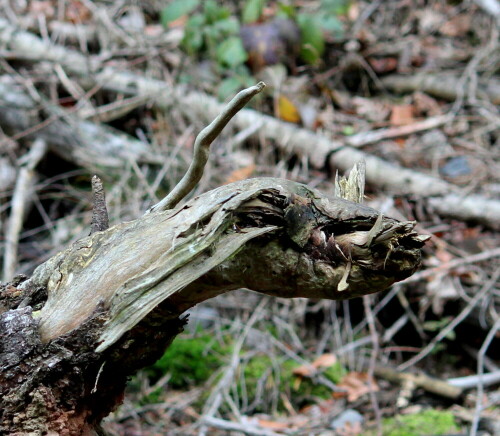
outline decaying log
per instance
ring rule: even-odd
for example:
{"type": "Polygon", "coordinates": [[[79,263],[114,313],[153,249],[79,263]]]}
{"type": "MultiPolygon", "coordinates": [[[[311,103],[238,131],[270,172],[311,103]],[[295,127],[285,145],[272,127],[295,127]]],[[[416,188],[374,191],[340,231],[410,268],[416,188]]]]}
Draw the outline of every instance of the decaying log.
{"type": "Polygon", "coordinates": [[[6,134],[11,134],[16,137],[40,138],[45,140],[52,151],[68,161],[93,171],[105,169],[109,172],[117,172],[123,168],[127,162],[132,161],[156,164],[161,164],[161,158],[153,153],[147,144],[120,132],[108,126],[80,119],[75,115],[48,101],[41,103],[36,101],[26,92],[20,84],[14,82],[10,76],[0,76],[0,126],[6,134]]]}
{"type": "MultiPolygon", "coordinates": [[[[108,228],[104,218],[91,235],[76,242],[37,268],[30,279],[22,277],[0,289],[0,432],[14,434],[55,432],[59,434],[84,435],[96,434],[100,420],[120,404],[127,377],[138,369],[157,360],[185,324],[183,313],[194,305],[221,293],[244,287],[269,295],[290,298],[299,297],[345,299],[380,291],[412,274],[420,264],[421,248],[427,238],[414,232],[415,222],[401,222],[385,217],[375,210],[339,197],[329,198],[302,184],[280,179],[257,178],[226,185],[197,197],[185,204],[175,206],[199,179],[211,142],[239,109],[265,85],[261,83],[239,93],[217,119],[201,132],[196,142],[201,148],[195,153],[192,168],[174,192],[142,218],[108,228]]],[[[360,200],[363,195],[363,168],[360,164],[348,180],[338,180],[338,194],[360,200]]],[[[95,214],[106,218],[104,199],[94,178],[95,214]]]]}
{"type": "Polygon", "coordinates": [[[5,312],[0,316],[1,346],[0,404],[3,429],[26,431],[34,425],[34,416],[60,416],[60,426],[94,425],[119,403],[126,377],[142,366],[155,360],[183,326],[183,311],[202,301],[224,292],[243,287],[274,296],[343,299],[376,292],[412,274],[420,263],[420,249],[425,238],[413,231],[414,222],[399,222],[380,215],[373,209],[338,198],[328,198],[304,185],[280,179],[265,178],[247,180],[218,188],[172,210],[148,214],[138,220],[117,225],[84,238],[37,268],[30,279],[2,288],[1,299],[5,312]],[[14,422],[21,405],[27,412],[22,422],[14,422]]]}

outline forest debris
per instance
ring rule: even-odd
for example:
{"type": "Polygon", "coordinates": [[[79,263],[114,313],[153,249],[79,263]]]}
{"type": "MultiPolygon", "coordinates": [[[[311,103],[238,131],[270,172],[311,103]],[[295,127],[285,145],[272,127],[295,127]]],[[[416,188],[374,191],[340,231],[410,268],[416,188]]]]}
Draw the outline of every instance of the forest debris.
{"type": "MultiPolygon", "coordinates": [[[[251,126],[260,125],[259,133],[269,139],[275,140],[278,146],[300,156],[306,156],[314,168],[322,168],[326,165],[347,171],[356,163],[363,160],[366,162],[366,176],[367,182],[383,188],[392,193],[402,195],[411,194],[427,197],[437,196],[434,200],[437,204],[435,210],[439,213],[462,214],[470,219],[496,228],[498,221],[496,211],[500,206],[500,202],[479,196],[474,197],[484,205],[485,214],[481,208],[469,208],[462,212],[462,206],[465,197],[459,195],[446,198],[447,202],[453,203],[453,209],[444,210],[442,197],[460,190],[452,185],[435,177],[389,163],[380,158],[344,145],[323,133],[315,133],[245,108],[234,117],[234,125],[241,131],[251,126]]],[[[205,120],[215,118],[223,107],[216,99],[199,92],[186,92],[182,86],[172,87],[162,81],[146,78],[136,74],[108,67],[100,70],[94,77],[94,82],[106,89],[131,95],[156,94],[156,104],[166,109],[175,102],[182,101],[185,106],[189,107],[193,115],[205,120]]],[[[18,50],[21,57],[35,61],[43,59],[59,62],[69,71],[87,81],[92,75],[88,65],[95,69],[95,63],[79,53],[59,46],[48,45],[30,33],[22,31],[12,32],[15,28],[0,18],[0,40],[14,51],[18,50]]],[[[405,88],[407,76],[391,76],[392,83],[402,92],[406,89],[413,91],[415,87],[405,88]],[[398,85],[400,77],[402,84],[398,85]]],[[[485,93],[491,96],[495,95],[492,89],[496,86],[500,89],[500,85],[490,78],[487,85],[491,88],[485,93]]],[[[452,81],[438,79],[436,87],[442,90],[446,89],[452,81]]],[[[414,80],[418,83],[428,83],[417,74],[414,80]]],[[[453,86],[453,100],[456,96],[456,89],[453,86]]]]}
{"type": "MultiPolygon", "coordinates": [[[[362,396],[367,394],[371,392],[376,392],[380,390],[376,382],[370,375],[366,373],[356,372],[353,371],[344,376],[341,381],[337,386],[346,390],[347,394],[347,400],[350,402],[356,401],[358,399],[362,396]]],[[[334,396],[339,397],[346,395],[341,393],[335,393],[334,396]]]]}
{"type": "MultiPolygon", "coordinates": [[[[431,73],[417,73],[409,75],[399,75],[395,74],[384,77],[380,79],[385,87],[397,93],[407,93],[417,91],[424,92],[436,97],[444,99],[449,101],[453,101],[458,98],[461,85],[461,78],[451,74],[443,73],[429,74],[431,73]]],[[[486,81],[480,80],[477,87],[476,98],[488,100],[497,105],[500,104],[500,80],[491,77],[486,81]]]]}
{"type": "Polygon", "coordinates": [[[400,372],[388,367],[376,367],[374,374],[377,376],[396,383],[401,383],[410,381],[416,388],[421,387],[427,391],[447,398],[456,399],[462,394],[462,389],[456,386],[452,385],[445,381],[430,377],[422,373],[418,374],[400,372]]]}
{"type": "Polygon", "coordinates": [[[445,338],[451,332],[465,319],[474,308],[497,283],[500,276],[500,267],[495,270],[490,278],[467,304],[465,308],[444,328],[417,354],[403,364],[399,365],[398,370],[405,370],[421,360],[429,353],[433,350],[436,345],[445,338]]]}
{"type": "Polygon", "coordinates": [[[414,123],[414,109],[412,105],[406,104],[402,104],[398,105],[393,105],[390,118],[390,123],[394,126],[402,126],[414,123]]]}
{"type": "Polygon", "coordinates": [[[462,389],[467,389],[476,388],[480,381],[484,386],[488,386],[500,383],[500,370],[499,370],[479,375],[474,375],[462,377],[451,378],[447,380],[447,384],[458,387],[462,389]]]}
{"type": "Polygon", "coordinates": [[[302,377],[311,377],[315,376],[320,368],[325,368],[329,367],[333,365],[337,362],[337,358],[334,354],[328,353],[320,356],[313,361],[309,364],[302,365],[298,367],[293,370],[293,374],[302,377]]]}
{"type": "Polygon", "coordinates": [[[419,132],[436,128],[448,122],[453,118],[449,115],[442,115],[423,120],[401,125],[394,127],[373,130],[366,132],[361,132],[346,138],[346,142],[353,147],[359,147],[378,142],[387,139],[391,139],[410,135],[419,132]]]}
{"type": "Polygon", "coordinates": [[[93,208],[91,226],[91,234],[99,231],[103,231],[109,228],[109,222],[108,215],[105,198],[105,194],[101,179],[96,175],[94,175],[91,180],[92,192],[92,198],[93,208]]]}
{"type": "Polygon", "coordinates": [[[0,113],[0,125],[4,130],[17,132],[12,136],[16,139],[35,136],[45,140],[50,150],[62,157],[66,160],[94,171],[98,167],[104,167],[111,171],[122,168],[129,160],[159,164],[162,163],[162,158],[154,154],[145,143],[120,132],[108,126],[81,120],[69,111],[48,102],[41,106],[30,97],[21,86],[12,82],[12,78],[7,76],[0,76],[0,104],[3,109],[0,113]],[[47,118],[43,111],[48,111],[51,116],[47,118]]]}
{"type": "Polygon", "coordinates": [[[35,168],[44,156],[47,150],[47,143],[42,139],[38,139],[34,141],[30,150],[19,162],[20,168],[11,201],[11,213],[6,227],[5,238],[5,250],[3,266],[3,277],[4,281],[12,279],[16,270],[19,238],[26,212],[31,199],[35,176],[35,168]]]}

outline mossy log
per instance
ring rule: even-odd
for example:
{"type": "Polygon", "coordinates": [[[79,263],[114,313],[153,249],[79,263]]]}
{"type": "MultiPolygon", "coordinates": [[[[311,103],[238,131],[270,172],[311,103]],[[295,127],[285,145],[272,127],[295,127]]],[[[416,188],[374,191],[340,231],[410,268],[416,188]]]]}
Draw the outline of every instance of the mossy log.
{"type": "Polygon", "coordinates": [[[414,222],[401,222],[382,216],[374,209],[336,197],[329,198],[304,185],[281,179],[257,178],[220,187],[171,210],[150,213],[135,221],[123,223],[81,239],[37,268],[31,278],[22,278],[1,288],[0,345],[0,432],[11,434],[55,432],[59,434],[94,434],[101,420],[121,402],[127,376],[155,361],[180,331],[186,319],[181,314],[198,303],[221,293],[243,287],[274,296],[345,299],[380,291],[412,274],[418,267],[425,238],[413,230],[414,222]]]}

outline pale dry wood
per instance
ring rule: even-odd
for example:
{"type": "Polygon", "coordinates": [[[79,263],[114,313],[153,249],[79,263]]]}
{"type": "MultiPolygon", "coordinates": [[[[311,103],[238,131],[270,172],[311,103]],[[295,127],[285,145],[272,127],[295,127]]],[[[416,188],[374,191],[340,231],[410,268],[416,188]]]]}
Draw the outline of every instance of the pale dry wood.
{"type": "Polygon", "coordinates": [[[422,373],[417,374],[400,372],[388,367],[375,367],[375,375],[390,381],[400,383],[411,381],[415,387],[421,387],[427,391],[447,398],[456,399],[462,394],[462,389],[445,381],[430,377],[422,373]]]}
{"type": "Polygon", "coordinates": [[[373,130],[365,132],[361,132],[348,137],[345,140],[347,144],[353,147],[360,147],[378,142],[383,140],[407,136],[413,133],[429,130],[440,126],[446,123],[453,118],[449,115],[441,115],[412,123],[407,125],[373,130]]]}
{"type": "Polygon", "coordinates": [[[46,153],[47,145],[43,139],[37,139],[33,143],[29,152],[23,157],[19,163],[20,167],[11,201],[11,210],[5,231],[5,247],[3,267],[3,277],[4,281],[11,280],[14,275],[17,265],[19,238],[28,204],[34,188],[35,172],[35,168],[46,153]]]}
{"type": "Polygon", "coordinates": [[[383,218],[373,209],[338,198],[329,198],[303,185],[285,180],[264,178],[248,180],[224,186],[198,197],[175,209],[148,215],[135,221],[124,223],[82,239],[38,268],[25,286],[46,287],[48,299],[40,314],[40,329],[43,340],[47,341],[75,329],[101,304],[109,308],[109,319],[101,336],[102,343],[97,350],[105,350],[167,299],[172,316],[176,316],[199,302],[223,292],[244,287],[275,296],[342,299],[377,291],[412,273],[419,263],[421,246],[427,237],[420,237],[412,230],[414,223],[383,218]],[[259,243],[265,233],[269,235],[265,244],[259,243]],[[391,254],[394,247],[398,247],[396,258],[391,254]]]}
{"type": "Polygon", "coordinates": [[[109,228],[109,221],[107,209],[106,205],[105,194],[102,182],[98,176],[94,175],[91,180],[92,192],[92,196],[93,210],[91,224],[91,234],[99,231],[103,231],[109,228]]]}
{"type": "MultiPolygon", "coordinates": [[[[460,87],[460,78],[452,74],[441,74],[419,73],[408,75],[390,75],[381,79],[385,87],[398,93],[405,93],[417,91],[421,91],[442,99],[453,101],[459,97],[460,87]]],[[[475,97],[487,100],[496,105],[500,104],[500,81],[494,78],[489,78],[489,80],[480,81],[478,85],[475,97]]]]}
{"type": "Polygon", "coordinates": [[[130,160],[154,164],[162,164],[162,159],[149,148],[148,144],[144,143],[108,126],[79,119],[75,114],[54,105],[49,102],[43,107],[25,92],[22,86],[16,83],[8,76],[0,76],[0,124],[3,130],[7,132],[16,132],[12,135],[15,139],[37,137],[45,140],[52,151],[67,160],[92,171],[104,168],[111,172],[117,172],[125,166],[130,160]],[[51,113],[51,117],[46,118],[45,111],[51,113]]]}

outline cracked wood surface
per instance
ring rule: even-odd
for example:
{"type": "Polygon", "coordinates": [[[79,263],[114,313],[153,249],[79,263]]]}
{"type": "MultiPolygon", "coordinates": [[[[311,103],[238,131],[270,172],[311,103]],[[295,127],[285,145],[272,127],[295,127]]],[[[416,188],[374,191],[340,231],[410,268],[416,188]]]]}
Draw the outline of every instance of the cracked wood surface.
{"type": "Polygon", "coordinates": [[[77,328],[101,303],[108,312],[108,319],[101,336],[99,351],[106,349],[161,304],[168,305],[172,318],[201,301],[223,292],[243,287],[275,296],[344,299],[379,291],[408,276],[417,268],[424,239],[413,231],[414,222],[401,222],[381,216],[374,209],[338,198],[328,198],[307,186],[281,179],[259,178],[224,186],[202,195],[175,209],[146,215],[138,220],[120,224],[80,240],[39,267],[25,286],[46,287],[49,298],[40,313],[40,330],[43,341],[48,341],[77,328]]]}

